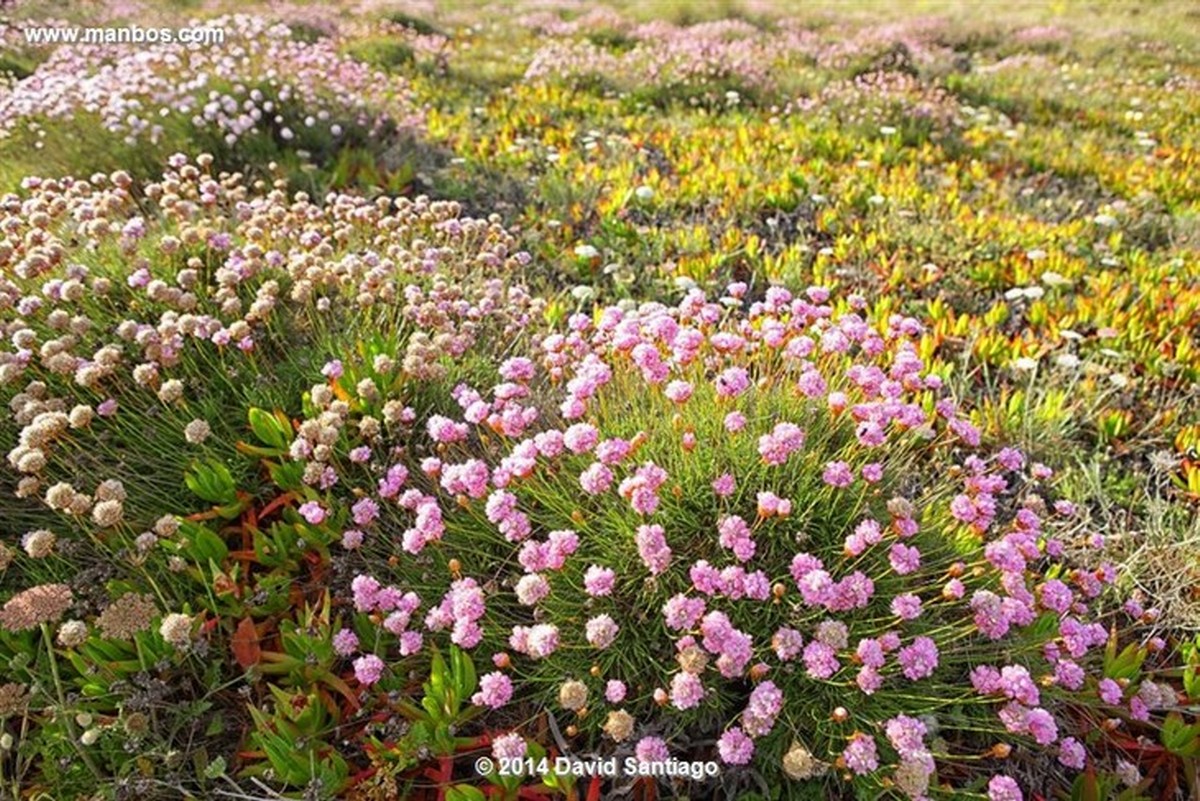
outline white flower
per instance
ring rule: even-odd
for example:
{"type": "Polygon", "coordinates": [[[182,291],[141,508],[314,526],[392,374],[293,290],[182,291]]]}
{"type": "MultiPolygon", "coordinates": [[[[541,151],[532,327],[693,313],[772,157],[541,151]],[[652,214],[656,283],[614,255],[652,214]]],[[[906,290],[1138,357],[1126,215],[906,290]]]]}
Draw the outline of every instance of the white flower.
{"type": "Polygon", "coordinates": [[[186,441],[190,444],[197,445],[203,443],[211,434],[211,428],[208,422],[202,419],[195,419],[186,426],[184,432],[186,441]]]}
{"type": "Polygon", "coordinates": [[[581,302],[584,302],[591,299],[595,293],[592,287],[587,285],[576,285],[571,291],[572,297],[581,302]]]}
{"type": "Polygon", "coordinates": [[[559,703],[566,709],[574,711],[581,709],[586,705],[588,696],[588,687],[578,680],[569,680],[560,685],[559,696],[559,703]]]}
{"type": "Polygon", "coordinates": [[[1114,216],[1107,214],[1098,214],[1093,218],[1093,222],[1097,225],[1103,227],[1113,227],[1117,224],[1117,220],[1114,216]]]}
{"type": "Polygon", "coordinates": [[[59,644],[65,647],[76,647],[86,641],[88,633],[88,629],[86,623],[80,620],[68,620],[61,625],[57,633],[57,640],[59,644]]]}
{"type": "Polygon", "coordinates": [[[105,500],[95,505],[92,516],[96,525],[102,528],[107,528],[118,524],[123,519],[123,507],[121,501],[113,499],[114,500],[105,500]]]}
{"type": "Polygon", "coordinates": [[[1032,249],[1026,252],[1026,257],[1031,261],[1037,261],[1044,260],[1047,256],[1046,251],[1041,249],[1032,249]]]}
{"type": "Polygon", "coordinates": [[[170,613],[163,618],[159,630],[160,634],[166,642],[178,649],[186,647],[191,642],[191,617],[180,613],[170,613]]]}
{"type": "Polygon", "coordinates": [[[172,403],[177,401],[183,396],[183,383],[177,379],[171,379],[163,383],[158,392],[159,399],[166,403],[172,403]]]}
{"type": "Polygon", "coordinates": [[[1126,786],[1131,787],[1135,786],[1141,781],[1142,777],[1141,773],[1135,764],[1123,759],[1118,759],[1115,765],[1115,771],[1117,775],[1126,786]]]}
{"type": "Polygon", "coordinates": [[[890,136],[896,133],[897,129],[892,126],[881,126],[879,130],[880,133],[885,136],[890,136]]]}
{"type": "Polygon", "coordinates": [[[33,558],[43,558],[49,556],[53,551],[56,541],[56,537],[50,530],[40,529],[26,533],[22,539],[22,546],[28,555],[33,558]]]}
{"type": "Polygon", "coordinates": [[[651,200],[654,196],[654,189],[646,185],[642,185],[636,188],[635,193],[634,193],[638,200],[645,202],[651,200]]]}
{"type": "Polygon", "coordinates": [[[1109,381],[1116,387],[1120,389],[1124,389],[1130,385],[1131,381],[1127,376],[1121,373],[1112,373],[1109,377],[1109,381]]]}
{"type": "Polygon", "coordinates": [[[1012,368],[1023,371],[1030,371],[1035,370],[1038,364],[1037,360],[1029,357],[1019,357],[1012,362],[1012,368]]]}
{"type": "Polygon", "coordinates": [[[1073,369],[1079,366],[1080,362],[1079,358],[1073,354],[1067,353],[1059,355],[1056,359],[1056,363],[1057,365],[1066,369],[1073,369]]]}
{"type": "Polygon", "coordinates": [[[1072,281],[1059,273],[1052,271],[1044,271],[1041,276],[1041,281],[1048,286],[1057,287],[1073,285],[1072,281]]]}
{"type": "Polygon", "coordinates": [[[590,260],[599,256],[599,251],[593,246],[586,244],[580,244],[574,250],[574,252],[577,257],[590,260]]]}

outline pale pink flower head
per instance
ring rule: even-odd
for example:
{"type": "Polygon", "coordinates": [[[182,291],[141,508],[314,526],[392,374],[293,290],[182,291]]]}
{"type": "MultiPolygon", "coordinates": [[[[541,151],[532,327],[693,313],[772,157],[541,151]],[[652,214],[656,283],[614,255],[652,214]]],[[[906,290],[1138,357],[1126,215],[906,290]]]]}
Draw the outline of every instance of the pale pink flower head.
{"type": "Polygon", "coordinates": [[[325,521],[328,515],[327,510],[319,503],[315,501],[310,501],[301,505],[297,510],[304,519],[309,523],[313,525],[318,525],[325,521]]]}

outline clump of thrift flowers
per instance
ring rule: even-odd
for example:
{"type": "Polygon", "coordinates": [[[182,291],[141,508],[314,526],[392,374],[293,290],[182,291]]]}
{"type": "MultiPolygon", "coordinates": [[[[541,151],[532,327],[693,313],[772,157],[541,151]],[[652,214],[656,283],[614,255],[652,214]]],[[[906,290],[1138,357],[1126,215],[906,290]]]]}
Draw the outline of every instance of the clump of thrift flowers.
{"type": "MultiPolygon", "coordinates": [[[[988,452],[976,428],[920,358],[923,326],[907,316],[870,319],[819,287],[798,293],[774,286],[757,302],[731,296],[715,301],[694,290],[675,306],[652,303],[570,317],[565,331],[540,337],[529,356],[504,363],[491,388],[458,383],[453,393],[460,409],[431,415],[405,457],[406,490],[392,486],[393,465],[369,481],[340,465],[326,502],[332,508],[342,492],[376,493],[378,525],[404,530],[418,509],[438,522],[428,546],[361,574],[354,583],[385,581],[422,599],[427,639],[466,648],[498,669],[486,675],[472,703],[490,709],[529,699],[556,709],[583,734],[612,742],[638,737],[638,755],[671,751],[661,728],[727,724],[712,732],[716,756],[731,770],[747,765],[798,776],[777,757],[802,739],[812,776],[822,764],[842,767],[842,781],[917,799],[962,772],[958,755],[1053,747],[1064,769],[1078,770],[1092,759],[1066,707],[1130,704],[1089,673],[1108,639],[1103,597],[1116,572],[1064,503],[1056,504],[1048,468],[1031,469],[1016,449],[988,452]],[[832,721],[812,732],[812,719],[832,721]]],[[[394,659],[413,650],[372,626],[358,631],[394,659]]],[[[343,427],[346,451],[364,445],[352,413],[343,427]]]]}

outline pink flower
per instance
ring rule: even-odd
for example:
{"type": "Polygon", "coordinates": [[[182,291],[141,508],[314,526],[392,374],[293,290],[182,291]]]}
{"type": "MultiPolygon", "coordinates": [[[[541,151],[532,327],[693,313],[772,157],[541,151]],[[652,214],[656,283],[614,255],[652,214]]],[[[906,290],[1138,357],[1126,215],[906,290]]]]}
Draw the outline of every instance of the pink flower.
{"type": "Polygon", "coordinates": [[[614,704],[620,703],[626,697],[627,689],[625,683],[619,680],[614,679],[606,681],[605,697],[608,702],[614,704]]]}
{"type": "Polygon", "coordinates": [[[803,656],[807,672],[811,677],[822,680],[827,679],[834,675],[840,668],[835,649],[825,643],[814,640],[805,645],[803,656]]]}
{"type": "Polygon", "coordinates": [[[1006,635],[1011,625],[1011,620],[1003,605],[1002,601],[996,594],[986,590],[978,590],[973,594],[970,605],[974,613],[974,621],[979,630],[991,639],[996,640],[1006,635]]]}
{"type": "Polygon", "coordinates": [[[879,766],[877,747],[874,738],[857,731],[851,738],[849,744],[843,752],[843,758],[847,769],[858,775],[866,775],[876,770],[879,766]]]}
{"type": "Polygon", "coordinates": [[[535,435],[533,439],[536,448],[539,454],[545,458],[552,459],[561,454],[564,448],[563,436],[562,432],[555,430],[550,430],[535,435]]]}
{"type": "Polygon", "coordinates": [[[699,677],[691,673],[681,672],[672,677],[670,695],[672,705],[677,709],[682,710],[690,709],[700,704],[706,693],[705,689],[699,677]]]}
{"type": "Polygon", "coordinates": [[[764,517],[778,516],[783,517],[790,515],[792,507],[792,502],[788,499],[779,497],[772,492],[759,492],[757,495],[757,512],[759,516],[764,517]]]}
{"type": "Polygon", "coordinates": [[[903,674],[909,679],[915,681],[930,676],[938,666],[939,653],[935,641],[926,636],[918,636],[912,644],[900,650],[897,655],[897,659],[901,665],[903,674]]]}
{"type": "Polygon", "coordinates": [[[471,703],[477,706],[486,706],[492,709],[499,709],[505,705],[511,700],[513,693],[513,687],[511,679],[501,671],[492,671],[480,677],[479,684],[479,691],[472,696],[471,703]]]}
{"type": "Polygon", "coordinates": [[[889,552],[889,561],[894,571],[900,575],[906,575],[915,571],[920,567],[920,552],[916,546],[908,546],[897,542],[892,545],[889,552]]]}
{"type": "Polygon", "coordinates": [[[1010,699],[1015,700],[1027,706],[1036,706],[1040,701],[1040,692],[1037,685],[1026,668],[1019,665],[1007,665],[1002,668],[999,675],[997,690],[1010,699]]]}
{"type": "Polygon", "coordinates": [[[859,671],[856,677],[856,684],[863,693],[867,695],[872,695],[883,685],[883,678],[877,668],[864,665],[859,671]]]}
{"type": "Polygon", "coordinates": [[[604,614],[591,618],[586,625],[586,640],[594,647],[598,649],[608,648],[614,641],[619,631],[619,627],[610,615],[604,614]]]}
{"type": "Polygon", "coordinates": [[[804,643],[802,634],[794,628],[782,627],[772,637],[772,648],[779,659],[785,662],[790,661],[801,653],[804,643]]]}
{"type": "Polygon", "coordinates": [[[875,668],[879,668],[883,666],[886,660],[883,649],[878,640],[871,638],[865,638],[859,641],[855,652],[858,659],[861,663],[869,667],[875,668]]]}
{"type": "Polygon", "coordinates": [[[783,465],[792,453],[802,448],[805,440],[805,432],[795,424],[787,422],[780,422],[775,425],[771,433],[762,435],[758,442],[758,451],[765,464],[774,466],[783,465]]]}
{"type": "Polygon", "coordinates": [[[783,693],[774,682],[768,680],[760,683],[752,691],[746,707],[742,714],[742,725],[745,732],[752,737],[761,737],[769,734],[784,703],[783,693]]]}
{"type": "Polygon", "coordinates": [[[918,618],[922,612],[922,604],[920,598],[914,594],[906,593],[895,597],[891,604],[891,609],[892,613],[903,620],[908,621],[918,618]]]}
{"type": "Polygon", "coordinates": [[[726,764],[735,765],[749,764],[754,752],[754,744],[750,737],[746,735],[740,727],[733,727],[722,734],[717,743],[718,751],[721,758],[726,764]]]}
{"type": "Polygon", "coordinates": [[[652,514],[657,508],[660,500],[657,491],[666,480],[668,476],[666,471],[652,462],[648,462],[639,467],[633,475],[622,481],[618,489],[620,495],[627,500],[635,511],[644,516],[652,514]]]}
{"type": "Polygon", "coordinates": [[[379,681],[385,668],[385,664],[379,657],[372,654],[368,654],[356,659],[353,664],[356,679],[362,684],[366,686],[372,685],[379,681]]]}
{"type": "Polygon", "coordinates": [[[511,732],[494,739],[492,746],[492,755],[497,760],[513,760],[523,758],[527,752],[527,745],[524,739],[516,732],[511,732]]]}
{"type": "Polygon", "coordinates": [[[928,753],[925,746],[924,738],[927,733],[927,727],[918,719],[902,714],[888,720],[885,724],[885,734],[902,759],[912,759],[928,753]]]}
{"type": "Polygon", "coordinates": [[[1051,713],[1041,708],[1035,708],[1028,711],[1025,717],[1025,726],[1028,732],[1036,741],[1040,745],[1045,746],[1054,743],[1057,739],[1057,725],[1055,719],[1051,713]]]}
{"type": "Polygon", "coordinates": [[[854,475],[848,464],[843,461],[836,461],[827,463],[822,478],[825,484],[839,488],[843,488],[848,486],[854,481],[854,475]]]}
{"type": "Polygon", "coordinates": [[[641,559],[652,575],[657,575],[665,571],[670,562],[672,554],[671,550],[667,544],[663,528],[659,525],[643,525],[638,527],[635,539],[641,559]]]}
{"type": "Polygon", "coordinates": [[[1123,692],[1119,684],[1111,678],[1105,678],[1100,680],[1098,687],[1098,692],[1099,696],[1104,703],[1109,705],[1116,706],[1121,704],[1123,699],[1123,692]]]}
{"type": "Polygon", "coordinates": [[[751,535],[750,527],[741,517],[734,515],[722,519],[718,525],[719,536],[718,541],[721,547],[732,550],[738,560],[744,562],[753,557],[756,547],[751,535]]]}
{"type": "Polygon", "coordinates": [[[584,574],[584,582],[585,592],[594,597],[600,597],[610,595],[613,589],[615,581],[615,574],[613,570],[595,565],[591,565],[584,574]]]}
{"type": "Polygon", "coordinates": [[[997,453],[996,460],[1004,469],[1011,471],[1020,471],[1025,466],[1025,459],[1020,450],[1005,447],[997,453]]]}
{"type": "Polygon", "coordinates": [[[559,633],[557,627],[551,624],[538,624],[532,627],[518,626],[513,628],[509,641],[510,647],[519,652],[527,655],[531,658],[537,660],[549,657],[559,646],[559,633]]]}
{"type": "Polygon", "coordinates": [[[602,463],[609,466],[617,464],[627,456],[632,449],[632,445],[629,441],[617,438],[610,438],[597,444],[594,452],[597,459],[602,463]]]}
{"type": "Polygon", "coordinates": [[[532,379],[535,373],[535,364],[530,360],[523,357],[517,357],[508,359],[501,364],[499,371],[501,377],[508,381],[513,381],[526,382],[532,379]]]}
{"type": "Polygon", "coordinates": [[[515,592],[519,603],[528,606],[535,605],[546,597],[550,591],[549,583],[544,577],[537,573],[530,573],[523,576],[516,585],[515,592]]]}
{"type": "Polygon", "coordinates": [[[377,519],[379,512],[379,504],[371,498],[367,497],[363,497],[356,502],[352,507],[352,515],[354,522],[357,526],[368,526],[377,519]]]}
{"type": "Polygon", "coordinates": [[[749,373],[742,367],[730,367],[722,372],[715,381],[717,396],[723,398],[733,398],[744,392],[750,385],[749,373]]]}
{"type": "Polygon", "coordinates": [[[479,622],[487,611],[484,593],[473,578],[463,578],[454,581],[438,607],[430,610],[426,617],[426,626],[433,631],[451,628],[451,640],[460,647],[471,648],[479,643],[483,635],[482,627],[479,622]]]}
{"type": "Polygon", "coordinates": [[[991,778],[988,784],[988,801],[1023,801],[1023,794],[1015,780],[1008,776],[996,775],[991,778]]]}
{"type": "Polygon", "coordinates": [[[670,760],[670,753],[665,741],[658,737],[648,736],[638,741],[635,747],[635,755],[640,763],[661,763],[670,760]]]}
{"type": "Polygon", "coordinates": [[[345,628],[341,628],[332,638],[332,644],[336,653],[341,656],[349,656],[355,653],[359,647],[359,639],[353,630],[345,628]]]}
{"type": "Polygon", "coordinates": [[[599,433],[594,426],[584,423],[578,423],[571,426],[564,432],[563,441],[566,448],[576,454],[581,454],[589,451],[594,448],[599,440],[599,433]]]}
{"type": "Polygon", "coordinates": [[[693,393],[693,388],[691,384],[685,381],[677,380],[669,383],[665,388],[664,393],[668,399],[677,404],[682,404],[686,403],[693,393]]]}
{"type": "Polygon", "coordinates": [[[466,424],[456,422],[446,417],[439,415],[432,415],[427,422],[427,431],[434,441],[440,443],[450,443],[465,440],[468,434],[468,428],[466,424]]]}
{"type": "Polygon", "coordinates": [[[600,462],[594,462],[580,474],[580,485],[587,494],[594,496],[604,493],[611,487],[614,479],[613,473],[607,466],[600,462]]]}
{"type": "Polygon", "coordinates": [[[680,593],[667,600],[663,607],[663,613],[667,627],[673,630],[692,629],[705,613],[706,604],[703,598],[690,598],[680,593]]]}
{"type": "Polygon", "coordinates": [[[735,490],[736,486],[734,476],[729,473],[725,473],[712,482],[712,487],[716,495],[720,497],[729,497],[735,490]]]}
{"type": "Polygon", "coordinates": [[[1059,745],[1058,761],[1066,767],[1081,770],[1086,767],[1087,756],[1084,746],[1075,737],[1065,737],[1059,745]]]}
{"type": "Polygon", "coordinates": [[[724,426],[731,435],[739,432],[745,428],[747,421],[744,415],[736,411],[728,413],[724,419],[724,426]]]}
{"type": "Polygon", "coordinates": [[[319,525],[327,518],[328,512],[321,504],[315,501],[309,501],[298,507],[298,511],[307,522],[313,525],[319,525]]]}

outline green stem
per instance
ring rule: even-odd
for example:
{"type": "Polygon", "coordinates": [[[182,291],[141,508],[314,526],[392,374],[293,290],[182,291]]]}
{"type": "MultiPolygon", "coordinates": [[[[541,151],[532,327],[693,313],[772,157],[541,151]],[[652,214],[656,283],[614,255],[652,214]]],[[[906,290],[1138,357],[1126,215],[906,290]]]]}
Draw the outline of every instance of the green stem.
{"type": "Polygon", "coordinates": [[[88,767],[97,780],[103,780],[103,775],[89,754],[84,748],[75,730],[74,722],[68,712],[63,687],[57,666],[51,635],[47,624],[41,623],[41,630],[49,658],[53,681],[59,705],[71,742],[82,760],[88,767]]]}

